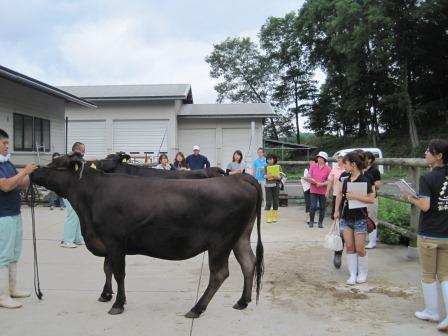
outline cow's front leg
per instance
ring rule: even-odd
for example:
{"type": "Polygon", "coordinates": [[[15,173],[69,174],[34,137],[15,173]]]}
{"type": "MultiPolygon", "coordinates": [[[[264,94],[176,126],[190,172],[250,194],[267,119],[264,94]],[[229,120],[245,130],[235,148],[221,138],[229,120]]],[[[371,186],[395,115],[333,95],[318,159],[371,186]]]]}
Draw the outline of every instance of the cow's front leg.
{"type": "Polygon", "coordinates": [[[106,302],[110,301],[113,297],[112,282],[112,274],[113,276],[112,266],[110,261],[108,257],[106,256],[104,260],[104,270],[105,276],[106,278],[104,287],[102,292],[99,298],[98,297],[98,301],[102,302],[106,302]]]}
{"type": "Polygon", "coordinates": [[[124,284],[125,274],[125,254],[123,250],[118,251],[115,249],[111,249],[115,251],[109,255],[109,259],[111,264],[114,277],[117,283],[117,292],[116,299],[112,307],[109,311],[109,314],[115,315],[120,314],[124,311],[124,304],[126,303],[125,288],[124,284]]]}

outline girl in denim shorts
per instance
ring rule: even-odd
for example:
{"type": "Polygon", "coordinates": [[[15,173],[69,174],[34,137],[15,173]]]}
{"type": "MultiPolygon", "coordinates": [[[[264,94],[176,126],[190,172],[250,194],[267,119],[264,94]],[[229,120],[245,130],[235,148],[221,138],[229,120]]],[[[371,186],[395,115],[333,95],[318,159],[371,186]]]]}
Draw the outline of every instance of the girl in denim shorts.
{"type": "Polygon", "coordinates": [[[365,248],[365,241],[367,233],[367,208],[365,207],[350,209],[349,201],[356,200],[368,204],[373,204],[375,200],[375,196],[370,179],[363,175],[363,170],[365,167],[365,158],[364,153],[358,152],[349,152],[343,159],[345,170],[350,174],[342,181],[342,187],[336,197],[336,203],[334,217],[335,219],[340,218],[340,227],[345,241],[347,264],[350,276],[346,283],[349,285],[353,285],[357,283],[364,283],[367,281],[368,269],[368,261],[365,248]],[[364,183],[366,190],[366,195],[359,194],[348,191],[352,188],[350,183],[364,183]]]}

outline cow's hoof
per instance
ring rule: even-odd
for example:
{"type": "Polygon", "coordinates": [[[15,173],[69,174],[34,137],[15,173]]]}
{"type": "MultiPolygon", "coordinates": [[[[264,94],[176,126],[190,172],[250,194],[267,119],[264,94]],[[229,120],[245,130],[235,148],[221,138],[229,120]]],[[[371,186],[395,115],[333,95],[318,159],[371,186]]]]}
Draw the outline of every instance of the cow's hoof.
{"type": "Polygon", "coordinates": [[[233,307],[233,308],[238,310],[242,310],[246,308],[247,308],[248,304],[248,303],[243,300],[240,299],[233,307]]]}
{"type": "Polygon", "coordinates": [[[112,307],[109,311],[108,313],[112,315],[117,315],[123,313],[124,309],[125,308],[118,308],[112,307]]]}
{"type": "Polygon", "coordinates": [[[190,318],[198,318],[200,315],[200,313],[198,313],[192,310],[190,310],[186,315],[185,313],[185,317],[190,318]]]}
{"type": "Polygon", "coordinates": [[[98,299],[99,302],[109,302],[113,297],[113,295],[111,294],[101,294],[101,295],[98,299]]]}

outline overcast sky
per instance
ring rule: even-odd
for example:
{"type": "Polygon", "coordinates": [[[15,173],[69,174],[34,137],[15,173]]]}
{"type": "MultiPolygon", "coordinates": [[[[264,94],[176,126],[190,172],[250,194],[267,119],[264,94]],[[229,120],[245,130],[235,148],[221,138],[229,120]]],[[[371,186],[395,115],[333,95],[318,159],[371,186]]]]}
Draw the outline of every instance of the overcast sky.
{"type": "Polygon", "coordinates": [[[215,83],[209,76],[209,65],[203,60],[213,50],[213,45],[233,36],[248,36],[256,38],[261,26],[269,16],[283,16],[290,11],[299,9],[304,0],[211,0],[207,1],[201,0],[75,0],[71,1],[27,0],[0,0],[0,64],[52,85],[146,84],[173,83],[192,83],[194,103],[215,103],[216,97],[213,87],[215,83]]]}

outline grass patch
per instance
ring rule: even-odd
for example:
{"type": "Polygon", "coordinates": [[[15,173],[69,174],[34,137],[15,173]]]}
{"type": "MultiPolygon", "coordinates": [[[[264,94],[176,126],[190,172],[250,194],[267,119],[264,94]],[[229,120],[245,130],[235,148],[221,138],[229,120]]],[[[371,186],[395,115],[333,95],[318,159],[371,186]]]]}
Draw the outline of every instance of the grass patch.
{"type": "Polygon", "coordinates": [[[384,173],[382,177],[385,178],[395,177],[398,178],[404,178],[410,176],[411,176],[411,169],[407,167],[403,167],[391,166],[389,167],[385,168],[384,173]]]}
{"type": "MultiPolygon", "coordinates": [[[[380,197],[379,199],[378,212],[378,218],[383,221],[391,223],[402,227],[409,228],[410,222],[410,216],[411,210],[410,205],[405,203],[401,202],[380,197]]],[[[390,244],[399,244],[404,242],[403,237],[391,230],[387,228],[382,227],[378,232],[378,239],[385,243],[390,244]]]]}

